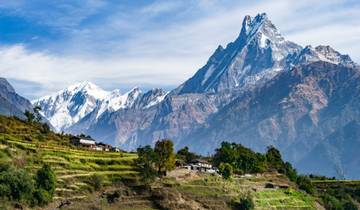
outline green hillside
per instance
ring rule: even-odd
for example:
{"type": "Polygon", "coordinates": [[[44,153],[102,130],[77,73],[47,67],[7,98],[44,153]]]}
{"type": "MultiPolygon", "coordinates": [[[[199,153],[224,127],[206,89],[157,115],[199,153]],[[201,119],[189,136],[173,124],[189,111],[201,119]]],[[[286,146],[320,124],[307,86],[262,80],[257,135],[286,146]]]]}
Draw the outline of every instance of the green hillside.
{"type": "Polygon", "coordinates": [[[65,208],[69,210],[82,209],[102,209],[106,210],[119,209],[172,209],[177,210],[184,209],[204,209],[223,210],[242,209],[235,207],[240,199],[247,196],[251,197],[255,204],[254,208],[259,210],[276,209],[317,209],[318,205],[315,198],[307,194],[296,189],[296,186],[292,183],[283,175],[272,173],[257,175],[250,177],[235,177],[230,180],[225,180],[216,175],[190,173],[192,174],[186,178],[180,178],[179,174],[188,173],[181,169],[173,171],[169,177],[158,180],[151,184],[150,189],[137,191],[134,189],[131,190],[127,189],[113,189],[108,191],[108,194],[112,195],[117,192],[119,196],[115,202],[111,203],[106,202],[106,198],[101,198],[101,195],[92,195],[90,204],[88,201],[79,201],[73,205],[65,208]],[[277,186],[283,186],[285,185],[290,187],[287,189],[281,189],[277,186]],[[274,187],[272,188],[266,187],[270,182],[274,187]]]}
{"type": "Polygon", "coordinates": [[[80,199],[86,197],[92,190],[91,182],[89,184],[89,177],[93,175],[100,175],[104,181],[105,186],[122,181],[130,181],[136,179],[137,173],[133,164],[133,160],[137,158],[136,154],[125,153],[121,152],[102,152],[94,151],[78,148],[70,144],[70,140],[71,136],[58,134],[44,131],[41,124],[29,124],[15,118],[11,118],[0,116],[0,163],[3,164],[9,163],[20,168],[24,168],[32,174],[44,164],[49,164],[55,172],[57,177],[57,182],[55,200],[72,199],[80,199]]]}

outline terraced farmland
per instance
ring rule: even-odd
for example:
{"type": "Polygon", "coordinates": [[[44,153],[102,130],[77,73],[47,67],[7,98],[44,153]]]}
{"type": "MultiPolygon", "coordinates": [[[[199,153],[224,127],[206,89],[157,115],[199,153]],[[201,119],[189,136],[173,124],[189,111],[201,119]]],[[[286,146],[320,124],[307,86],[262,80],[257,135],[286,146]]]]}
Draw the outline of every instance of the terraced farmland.
{"type": "Polygon", "coordinates": [[[133,163],[137,156],[136,154],[115,152],[102,152],[83,149],[72,146],[69,142],[71,136],[56,134],[51,132],[46,134],[41,132],[40,128],[35,125],[30,126],[21,121],[10,118],[0,117],[0,121],[2,128],[5,132],[0,133],[0,161],[23,165],[29,171],[33,173],[45,163],[48,163],[54,170],[57,176],[57,186],[55,199],[77,199],[84,198],[93,189],[88,182],[90,175],[99,175],[103,177],[105,186],[122,181],[134,181],[137,177],[137,172],[133,163]]]}
{"type": "Polygon", "coordinates": [[[287,178],[282,175],[276,174],[264,174],[258,176],[233,178],[232,180],[228,181],[216,176],[201,176],[192,180],[177,181],[170,179],[164,180],[159,184],[158,189],[162,188],[175,189],[186,197],[191,199],[210,209],[231,209],[231,203],[237,200],[245,195],[250,194],[254,201],[256,209],[316,209],[316,202],[313,197],[297,190],[295,185],[287,180],[287,178]],[[290,187],[287,189],[281,189],[276,186],[285,186],[283,185],[290,187]],[[270,188],[265,187],[269,183],[276,187],[270,188]]]}
{"type": "Polygon", "coordinates": [[[256,209],[311,209],[316,209],[315,202],[314,198],[301,192],[293,190],[283,190],[277,189],[279,190],[268,190],[255,193],[255,199],[256,209]]]}

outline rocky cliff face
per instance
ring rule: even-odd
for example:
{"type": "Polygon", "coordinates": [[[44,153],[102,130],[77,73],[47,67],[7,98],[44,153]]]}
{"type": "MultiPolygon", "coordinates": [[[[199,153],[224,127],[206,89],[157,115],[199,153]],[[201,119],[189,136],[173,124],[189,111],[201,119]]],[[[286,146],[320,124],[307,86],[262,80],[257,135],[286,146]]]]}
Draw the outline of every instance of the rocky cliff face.
{"type": "Polygon", "coordinates": [[[1,115],[12,116],[16,116],[22,118],[24,118],[24,114],[25,110],[27,110],[31,111],[32,109],[32,104],[26,99],[17,94],[14,89],[6,79],[2,78],[0,78],[0,113],[1,115]]]}

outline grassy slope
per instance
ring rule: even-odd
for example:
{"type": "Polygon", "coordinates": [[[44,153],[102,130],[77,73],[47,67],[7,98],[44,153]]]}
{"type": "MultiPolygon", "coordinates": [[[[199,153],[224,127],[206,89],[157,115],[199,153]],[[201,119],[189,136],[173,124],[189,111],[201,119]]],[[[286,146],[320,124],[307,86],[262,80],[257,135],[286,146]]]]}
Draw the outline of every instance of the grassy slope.
{"type": "Polygon", "coordinates": [[[4,117],[0,116],[0,148],[0,162],[10,162],[20,167],[24,167],[33,173],[45,163],[50,164],[56,173],[58,182],[56,190],[56,195],[55,199],[70,199],[83,198],[87,196],[91,188],[86,181],[89,176],[93,174],[103,175],[106,184],[110,185],[112,183],[128,179],[135,179],[137,174],[132,161],[137,157],[136,154],[108,152],[100,152],[81,149],[75,147],[68,143],[70,136],[57,134],[51,132],[47,134],[41,133],[41,128],[37,125],[29,125],[16,119],[4,117]]]}
{"type": "Polygon", "coordinates": [[[350,198],[358,207],[360,210],[360,180],[313,180],[312,182],[317,191],[319,196],[327,194],[335,197],[340,200],[345,197],[350,198]]]}
{"type": "Polygon", "coordinates": [[[202,177],[198,179],[183,182],[179,184],[174,184],[176,189],[186,195],[213,209],[230,209],[229,203],[234,200],[237,200],[245,195],[250,193],[254,200],[256,209],[315,209],[315,200],[310,196],[302,192],[296,190],[295,186],[287,180],[287,178],[281,175],[269,174],[266,176],[256,176],[248,178],[234,178],[230,181],[224,181],[221,177],[211,176],[202,177]],[[289,185],[290,189],[275,189],[265,188],[265,183],[271,183],[275,185],[289,185]]]}
{"type": "MultiPolygon", "coordinates": [[[[104,210],[123,209],[171,209],[175,210],[186,209],[211,209],[232,210],[231,202],[237,200],[241,197],[250,193],[254,199],[255,205],[255,209],[312,209],[316,209],[316,202],[314,198],[302,192],[296,190],[295,186],[284,177],[280,175],[270,174],[266,176],[253,177],[249,178],[234,178],[230,181],[224,181],[221,177],[202,174],[189,179],[181,180],[176,180],[173,178],[166,178],[159,180],[152,184],[150,191],[138,192],[128,188],[126,193],[122,192],[120,197],[117,202],[110,204],[98,194],[94,194],[90,202],[86,201],[80,201],[71,206],[66,207],[65,210],[86,209],[100,209],[104,210]],[[276,185],[290,185],[290,189],[273,189],[265,188],[265,184],[270,182],[276,185]]],[[[111,189],[115,191],[120,189],[111,189]]]]}

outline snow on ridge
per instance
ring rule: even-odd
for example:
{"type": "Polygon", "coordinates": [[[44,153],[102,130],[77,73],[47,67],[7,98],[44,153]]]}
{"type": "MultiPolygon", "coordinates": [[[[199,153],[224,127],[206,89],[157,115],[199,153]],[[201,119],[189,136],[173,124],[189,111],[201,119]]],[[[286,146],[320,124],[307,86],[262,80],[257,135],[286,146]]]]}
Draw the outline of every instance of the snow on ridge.
{"type": "MultiPolygon", "coordinates": [[[[78,122],[86,116],[96,110],[96,120],[103,114],[107,112],[111,113],[123,109],[133,107],[137,100],[144,93],[136,86],[124,94],[118,89],[111,91],[106,91],[93,83],[85,81],[71,85],[67,88],[50,95],[32,101],[33,105],[41,107],[43,116],[45,116],[57,131],[62,131],[78,122]]],[[[163,98],[159,97],[154,100],[146,102],[143,106],[150,107],[161,102],[163,98]]]]}
{"type": "Polygon", "coordinates": [[[103,113],[107,111],[114,112],[124,108],[130,107],[141,93],[141,92],[138,87],[134,87],[134,88],[124,94],[120,94],[122,93],[117,89],[111,92],[108,96],[103,99],[100,103],[99,109],[97,113],[96,119],[100,117],[103,113]],[[132,99],[130,96],[133,94],[133,95],[132,99]]]}
{"type": "Polygon", "coordinates": [[[102,89],[98,86],[93,83],[88,81],[83,81],[85,82],[80,82],[69,86],[69,87],[66,88],[49,95],[41,97],[41,98],[30,101],[32,102],[32,104],[38,103],[37,102],[45,100],[49,100],[51,98],[55,98],[61,95],[67,94],[68,95],[73,95],[77,92],[82,91],[90,95],[96,97],[94,98],[100,99],[104,98],[111,92],[106,91],[102,89]]]}
{"type": "Polygon", "coordinates": [[[167,92],[163,95],[161,95],[157,97],[153,100],[148,103],[144,108],[145,109],[149,108],[157,104],[161,103],[170,92],[169,90],[168,92],[167,92]]]}

